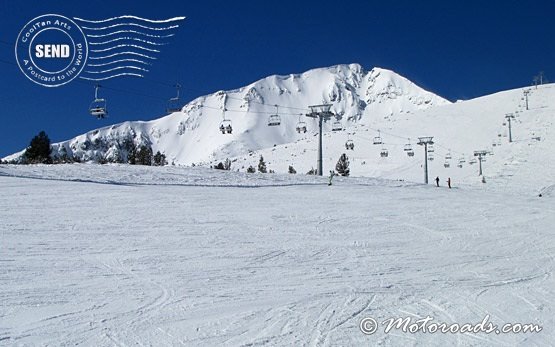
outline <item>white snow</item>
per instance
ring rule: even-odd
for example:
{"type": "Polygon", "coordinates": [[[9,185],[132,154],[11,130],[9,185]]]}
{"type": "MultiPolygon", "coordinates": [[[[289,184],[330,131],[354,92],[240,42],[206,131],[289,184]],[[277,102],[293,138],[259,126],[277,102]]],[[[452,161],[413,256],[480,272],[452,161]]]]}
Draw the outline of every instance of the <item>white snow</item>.
{"type": "MultiPolygon", "coordinates": [[[[398,114],[392,117],[374,117],[369,124],[360,123],[351,125],[345,131],[325,133],[323,141],[324,153],[324,174],[334,168],[341,154],[346,153],[350,160],[351,175],[423,182],[424,178],[423,162],[424,148],[415,144],[419,136],[434,136],[434,161],[428,162],[430,181],[439,175],[442,185],[450,176],[455,185],[477,185],[487,189],[493,186],[527,194],[537,194],[555,183],[555,125],[555,85],[551,84],[532,89],[529,98],[529,110],[526,110],[523,89],[510,90],[467,101],[439,107],[433,107],[408,114],[398,114]],[[483,166],[483,172],[489,185],[483,185],[478,176],[478,164],[468,165],[476,150],[487,150],[494,154],[487,156],[483,166]],[[502,125],[508,112],[516,116],[512,123],[513,142],[509,143],[507,126],[502,125]],[[408,157],[403,149],[409,138],[415,153],[414,157],[408,157]],[[355,151],[345,150],[345,143],[350,137],[355,143],[355,151]],[[380,129],[383,145],[373,145],[373,138],[378,135],[380,129]],[[382,148],[387,148],[389,156],[385,158],[379,157],[382,148]],[[457,164],[462,157],[465,161],[460,169],[457,164]],[[448,169],[444,167],[446,160],[450,165],[448,169]],[[450,152],[452,159],[444,159],[450,152]]],[[[250,165],[256,165],[261,154],[265,160],[269,169],[279,172],[286,172],[290,164],[299,172],[305,173],[317,166],[317,137],[310,134],[292,143],[264,149],[235,157],[232,169],[243,170],[250,165]]],[[[222,156],[210,163],[214,164],[226,158],[222,156]]]]}
{"type": "MultiPolygon", "coordinates": [[[[112,162],[119,158],[126,162],[127,152],[124,142],[130,139],[135,145],[148,144],[156,151],[164,153],[170,163],[189,165],[193,163],[204,163],[219,157],[244,155],[247,151],[271,147],[277,144],[291,143],[300,138],[294,129],[300,118],[306,120],[310,129],[314,129],[318,122],[305,118],[309,105],[332,103],[334,111],[344,126],[359,123],[379,115],[392,115],[402,112],[411,112],[450,103],[446,100],[417,86],[405,78],[391,71],[379,68],[366,71],[358,64],[349,64],[316,69],[299,74],[268,77],[236,90],[222,91],[197,98],[183,107],[182,111],[148,122],[136,121],[117,124],[94,130],[53,146],[55,155],[63,148],[69,156],[76,156],[85,161],[106,160],[112,162]],[[224,104],[227,110],[226,119],[232,120],[233,134],[222,135],[219,130],[224,104]],[[281,116],[280,127],[267,127],[268,117],[277,112],[281,116]],[[275,105],[281,106],[277,111],[275,105]]],[[[7,158],[12,159],[23,153],[17,153],[7,158]]],[[[330,124],[326,124],[326,132],[331,129],[330,124]]]]}
{"type": "Polygon", "coordinates": [[[470,186],[451,189],[372,178],[338,178],[330,188],[325,178],[301,175],[250,175],[197,168],[73,164],[54,166],[0,166],[0,345],[52,345],[261,346],[344,346],[367,345],[404,346],[497,346],[518,345],[549,346],[555,340],[554,323],[555,284],[553,274],[555,243],[553,228],[555,221],[552,188],[546,188],[544,197],[520,194],[501,187],[484,190],[470,186]],[[487,313],[493,323],[536,323],[545,328],[541,333],[513,334],[410,334],[397,331],[364,336],[359,330],[360,319],[431,315],[437,322],[479,323],[487,313]]]}
{"type": "Polygon", "coordinates": [[[555,114],[555,84],[532,89],[526,111],[521,88],[452,104],[423,90],[390,71],[378,69],[366,72],[354,64],[310,71],[301,75],[273,76],[236,91],[218,93],[195,100],[180,112],[151,122],[130,122],[96,130],[55,146],[56,151],[63,146],[86,159],[121,152],[117,144],[127,138],[165,152],[177,165],[202,161],[206,166],[231,157],[233,172],[197,167],[173,166],[157,167],[85,164],[0,166],[0,345],[237,346],[347,346],[370,345],[395,346],[550,346],[555,340],[554,226],[555,222],[555,141],[553,121],[555,114]],[[266,107],[252,100],[306,107],[334,99],[334,111],[342,114],[346,131],[332,132],[328,123],[324,137],[324,171],[332,170],[341,153],[348,153],[353,177],[336,177],[330,187],[327,178],[302,174],[316,166],[316,140],[313,123],[306,135],[295,134],[296,115],[283,118],[281,127],[267,127],[266,107]],[[540,333],[500,334],[409,334],[398,330],[366,336],[358,330],[362,318],[433,317],[436,323],[479,323],[487,314],[498,327],[506,323],[538,324],[544,328],[540,333]],[[430,180],[440,175],[441,188],[423,184],[423,149],[415,144],[417,136],[435,136],[435,161],[429,162],[430,180]],[[218,134],[219,106],[225,95],[233,96],[225,107],[253,111],[232,115],[234,135],[218,134]],[[486,184],[478,176],[478,165],[469,165],[474,150],[492,151],[483,166],[486,184]],[[275,174],[245,174],[247,166],[256,165],[261,154],[275,174]],[[513,142],[509,143],[503,121],[505,113],[514,113],[513,142]],[[410,159],[402,149],[409,136],[416,154],[410,159]],[[344,150],[348,132],[355,143],[355,151],[344,150]],[[371,144],[379,128],[385,145],[371,144]],[[291,164],[300,174],[283,174],[291,164]],[[452,178],[454,189],[445,188],[446,177],[452,178]],[[384,146],[389,151],[388,159],[378,156],[384,146]],[[444,167],[448,151],[452,156],[449,169],[444,167]]]}

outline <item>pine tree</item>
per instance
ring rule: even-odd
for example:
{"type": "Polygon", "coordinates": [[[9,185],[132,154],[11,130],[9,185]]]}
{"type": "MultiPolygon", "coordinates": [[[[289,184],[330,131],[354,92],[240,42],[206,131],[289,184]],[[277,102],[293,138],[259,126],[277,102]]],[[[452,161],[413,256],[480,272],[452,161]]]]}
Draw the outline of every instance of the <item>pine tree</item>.
{"type": "Polygon", "coordinates": [[[52,149],[50,145],[50,140],[45,132],[41,131],[37,136],[33,137],[23,156],[24,162],[29,163],[52,163],[51,155],[52,149]]]}
{"type": "Polygon", "coordinates": [[[151,147],[146,145],[141,145],[138,151],[137,152],[136,159],[136,163],[139,165],[145,165],[149,166],[152,165],[152,158],[153,156],[151,147]]]}
{"type": "Polygon", "coordinates": [[[153,165],[156,166],[163,166],[167,165],[166,156],[159,151],[157,151],[153,158],[153,165]]]}
{"type": "Polygon", "coordinates": [[[291,174],[296,174],[297,172],[294,168],[294,167],[290,165],[288,169],[288,173],[291,174]]]}
{"type": "Polygon", "coordinates": [[[266,163],[265,162],[262,155],[260,158],[258,166],[258,171],[261,173],[267,173],[266,163]]]}
{"type": "Polygon", "coordinates": [[[345,153],[340,156],[340,157],[336,165],[336,170],[339,175],[344,176],[349,176],[350,171],[349,166],[349,160],[346,154],[345,153]]]}
{"type": "Polygon", "coordinates": [[[256,170],[253,166],[249,166],[247,169],[247,173],[255,173],[256,171],[256,170]]]}

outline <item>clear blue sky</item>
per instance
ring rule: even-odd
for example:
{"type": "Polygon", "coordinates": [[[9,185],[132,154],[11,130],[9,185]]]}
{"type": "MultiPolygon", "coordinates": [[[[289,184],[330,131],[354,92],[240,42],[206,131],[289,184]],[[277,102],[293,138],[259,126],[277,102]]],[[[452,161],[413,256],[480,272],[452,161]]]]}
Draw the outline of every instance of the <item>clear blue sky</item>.
{"type": "MultiPolygon", "coordinates": [[[[158,19],[182,15],[187,17],[169,47],[164,47],[159,60],[151,69],[148,78],[168,82],[179,81],[185,89],[182,94],[186,100],[222,89],[237,88],[269,75],[297,73],[313,68],[355,62],[369,69],[376,66],[392,69],[425,88],[451,100],[466,99],[530,84],[532,77],[540,71],[545,71],[547,78],[555,79],[555,1],[473,1],[333,1],[163,1],[16,1],[0,0],[0,40],[8,43],[0,43],[0,60],[14,63],[14,43],[19,31],[26,22],[41,14],[54,13],[70,17],[100,19],[126,14],[158,19]]],[[[32,136],[44,129],[53,141],[61,141],[98,127],[130,120],[148,120],[162,116],[165,105],[163,100],[107,90],[105,96],[109,98],[111,117],[100,122],[86,112],[94,92],[89,84],[74,82],[58,88],[45,88],[32,83],[13,65],[0,62],[1,79],[2,125],[0,129],[0,156],[10,154],[27,146],[32,136]]],[[[127,78],[103,83],[112,88],[136,91],[163,99],[171,97],[175,91],[168,87],[145,79],[127,78]]]]}

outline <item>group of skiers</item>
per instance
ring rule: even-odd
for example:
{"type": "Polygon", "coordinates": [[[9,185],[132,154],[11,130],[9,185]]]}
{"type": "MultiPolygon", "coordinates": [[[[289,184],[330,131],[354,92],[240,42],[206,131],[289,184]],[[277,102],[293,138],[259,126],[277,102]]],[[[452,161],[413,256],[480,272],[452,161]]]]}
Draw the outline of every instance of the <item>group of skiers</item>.
{"type": "MultiPolygon", "coordinates": [[[[448,185],[448,188],[451,189],[451,179],[452,178],[448,177],[447,181],[446,181],[448,185]]],[[[435,180],[436,182],[436,186],[439,187],[439,183],[440,179],[439,176],[436,176],[435,180]]]]}

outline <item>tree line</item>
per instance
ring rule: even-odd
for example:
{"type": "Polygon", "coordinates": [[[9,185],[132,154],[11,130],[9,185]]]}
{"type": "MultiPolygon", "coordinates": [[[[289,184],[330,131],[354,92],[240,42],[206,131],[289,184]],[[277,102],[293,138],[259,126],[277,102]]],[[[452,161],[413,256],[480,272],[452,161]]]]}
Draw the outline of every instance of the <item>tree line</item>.
{"type": "MultiPolygon", "coordinates": [[[[16,164],[55,164],[81,162],[80,158],[76,156],[69,156],[65,147],[62,147],[57,155],[52,155],[52,149],[51,142],[45,131],[40,131],[37,135],[33,137],[19,160],[14,160],[9,163],[16,164]]],[[[127,163],[133,165],[163,166],[167,164],[166,155],[158,151],[154,155],[151,146],[143,144],[137,146],[131,143],[128,147],[127,163]]],[[[104,164],[109,161],[100,158],[99,163],[104,164]]]]}
{"type": "MultiPolygon", "coordinates": [[[[26,149],[19,161],[12,161],[11,164],[54,164],[80,162],[81,158],[74,156],[72,157],[68,156],[65,147],[60,148],[60,154],[56,156],[52,156],[52,148],[50,140],[45,131],[40,131],[37,135],[32,138],[29,145],[26,149]]],[[[127,143],[128,152],[127,157],[127,163],[133,165],[162,166],[168,165],[165,154],[158,151],[154,155],[151,146],[143,144],[137,146],[132,143],[127,143]]],[[[340,157],[335,167],[335,172],[342,176],[349,176],[350,172],[349,165],[349,160],[345,152],[340,157]]],[[[268,170],[267,165],[261,154],[257,167],[249,166],[246,170],[247,173],[274,173],[274,170],[268,170]]],[[[224,162],[220,162],[212,168],[220,170],[231,170],[232,163],[230,159],[226,159],[224,162]]],[[[297,174],[296,169],[291,165],[288,166],[288,174],[297,174]]],[[[318,171],[313,168],[307,172],[307,175],[316,175],[318,171]]],[[[104,165],[107,161],[101,159],[99,163],[104,165]]]]}

